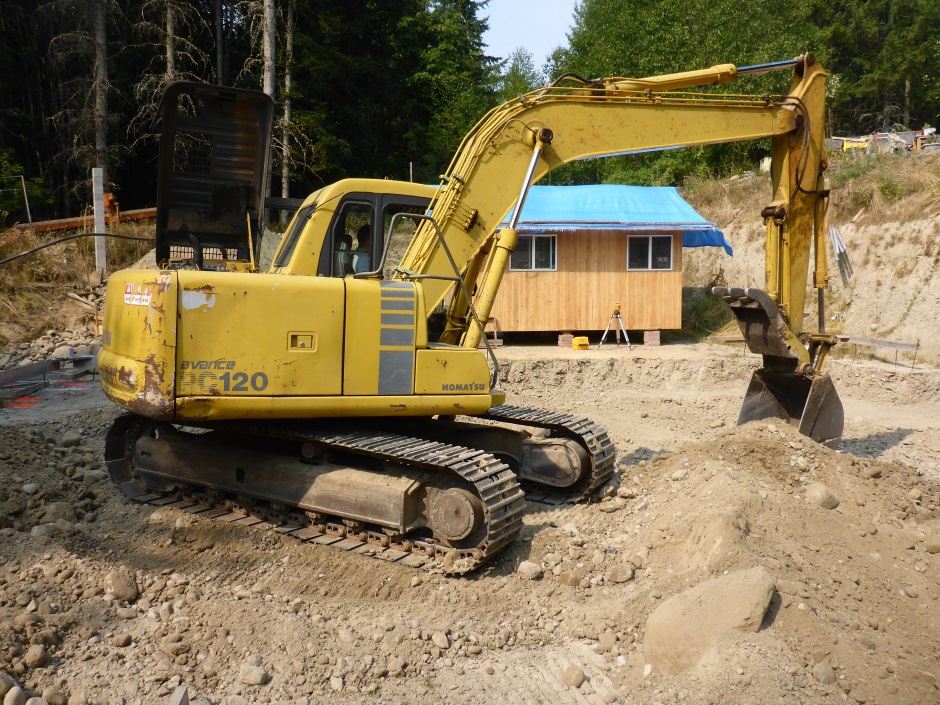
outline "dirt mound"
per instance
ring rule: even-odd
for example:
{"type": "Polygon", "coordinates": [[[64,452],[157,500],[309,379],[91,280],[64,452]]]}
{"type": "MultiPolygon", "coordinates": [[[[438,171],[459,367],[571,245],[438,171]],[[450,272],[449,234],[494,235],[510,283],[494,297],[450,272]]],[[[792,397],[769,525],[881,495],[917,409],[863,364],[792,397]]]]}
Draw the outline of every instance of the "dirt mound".
{"type": "Polygon", "coordinates": [[[492,564],[470,578],[452,579],[164,509],[145,508],[127,503],[103,476],[103,434],[117,411],[107,405],[68,414],[69,405],[0,429],[0,667],[31,693],[74,697],[76,702],[163,703],[180,683],[201,703],[394,702],[722,703],[855,701],[873,703],[938,702],[937,575],[940,491],[919,466],[829,451],[777,423],[729,427],[740,399],[734,387],[746,360],[715,360],[691,383],[680,380],[694,362],[616,359],[612,361],[513,360],[503,373],[543,407],[587,413],[607,425],[620,451],[617,476],[602,502],[587,506],[530,505],[521,539],[492,564]],[[676,675],[662,675],[646,655],[646,622],[658,606],[716,578],[760,568],[775,586],[759,630],[729,629],[676,675]],[[542,570],[538,579],[516,567],[528,560],[542,570]]]}

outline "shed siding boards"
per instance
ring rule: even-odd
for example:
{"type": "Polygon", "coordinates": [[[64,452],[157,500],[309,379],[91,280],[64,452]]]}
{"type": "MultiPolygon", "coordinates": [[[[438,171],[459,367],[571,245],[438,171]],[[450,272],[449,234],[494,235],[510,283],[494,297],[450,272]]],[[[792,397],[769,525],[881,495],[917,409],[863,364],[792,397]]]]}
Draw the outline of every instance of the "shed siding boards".
{"type": "Polygon", "coordinates": [[[627,271],[627,232],[590,230],[557,233],[556,271],[508,271],[505,275],[491,315],[496,318],[504,332],[602,330],[607,327],[615,302],[619,302],[625,328],[629,330],[681,329],[682,261],[682,232],[645,232],[641,235],[673,234],[673,270],[627,271]]]}

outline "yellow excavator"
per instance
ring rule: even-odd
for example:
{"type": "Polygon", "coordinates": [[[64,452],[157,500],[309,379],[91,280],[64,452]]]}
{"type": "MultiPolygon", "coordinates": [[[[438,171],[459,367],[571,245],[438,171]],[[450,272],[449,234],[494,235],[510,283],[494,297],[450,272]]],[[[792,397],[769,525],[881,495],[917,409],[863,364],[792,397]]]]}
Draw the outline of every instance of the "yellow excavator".
{"type": "Polygon", "coordinates": [[[157,227],[157,271],[123,270],[110,277],[98,367],[106,395],[130,413],[116,419],[106,441],[106,460],[112,479],[129,498],[243,524],[256,524],[300,538],[415,565],[430,561],[452,572],[471,571],[518,535],[527,498],[540,501],[589,500],[613,474],[615,450],[603,428],[582,417],[508,406],[497,386],[498,366],[483,331],[518,237],[517,222],[531,184],[562,164],[589,157],[771,137],[773,198],[762,214],[767,230],[765,289],[715,289],[733,309],[750,349],[764,357],[748,389],[739,421],[780,417],[820,442],[837,446],[842,430],[842,406],[823,366],[834,339],[824,333],[823,294],[828,278],[824,237],[827,198],[823,120],[826,73],[811,54],[793,60],[742,68],[731,65],[650,78],[585,80],[573,74],[491,110],[467,135],[437,188],[387,180],[347,179],[308,195],[293,216],[266,271],[258,271],[263,219],[272,104],[263,94],[198,84],[174,83],[164,97],[157,227]],[[790,91],[782,95],[747,95],[689,90],[776,70],[792,71],[790,91]],[[819,291],[819,333],[802,332],[810,250],[816,251],[814,285],[819,291]]]}

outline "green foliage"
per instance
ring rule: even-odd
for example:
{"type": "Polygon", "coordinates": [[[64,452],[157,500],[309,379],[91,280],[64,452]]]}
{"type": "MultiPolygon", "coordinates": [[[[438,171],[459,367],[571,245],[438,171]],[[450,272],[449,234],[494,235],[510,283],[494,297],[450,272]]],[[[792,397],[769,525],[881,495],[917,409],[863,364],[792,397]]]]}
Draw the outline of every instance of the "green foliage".
{"type": "MultiPolygon", "coordinates": [[[[611,75],[640,77],[707,67],[716,64],[732,63],[740,66],[792,58],[815,44],[817,30],[810,24],[806,5],[795,0],[771,0],[760,3],[729,0],[691,0],[682,4],[665,0],[649,0],[640,11],[630,0],[585,0],[577,5],[569,48],[558,57],[552,57],[553,71],[573,71],[587,78],[611,75]]],[[[778,74],[754,80],[766,90],[780,89],[778,74]]]]}
{"type": "Polygon", "coordinates": [[[560,185],[572,185],[598,183],[627,184],[645,186],[683,186],[690,177],[710,178],[725,178],[752,168],[760,159],[769,154],[769,140],[754,141],[699,147],[692,147],[598,159],[585,160],[567,165],[552,172],[545,183],[560,185]]]}
{"type": "MultiPolygon", "coordinates": [[[[23,166],[17,162],[11,150],[0,150],[0,227],[4,226],[7,220],[14,222],[27,222],[27,210],[23,195],[23,182],[19,177],[25,173],[23,166]]],[[[40,178],[35,177],[25,180],[26,194],[29,200],[30,211],[49,204],[51,200],[49,192],[40,178]]]]}
{"type": "MultiPolygon", "coordinates": [[[[163,0],[0,0],[0,73],[4,78],[4,99],[0,104],[0,150],[10,150],[29,178],[39,178],[56,197],[54,213],[37,203],[33,218],[75,215],[86,201],[94,157],[94,111],[89,105],[89,83],[95,60],[91,35],[94,6],[102,2],[107,12],[110,177],[123,209],[150,206],[155,200],[158,125],[153,122],[162,86],[173,77],[260,89],[260,0],[218,0],[222,25],[216,28],[216,0],[175,3],[175,75],[167,74],[166,43],[167,2],[163,0]]],[[[482,36],[487,24],[479,16],[486,0],[405,0],[395,3],[368,0],[298,2],[293,66],[292,113],[292,193],[299,196],[346,175],[407,179],[413,162],[415,179],[434,180],[444,170],[464,134],[495,103],[496,61],[485,56],[482,36]]],[[[277,49],[282,51],[285,0],[275,0],[279,16],[277,49]]]]}
{"type": "Polygon", "coordinates": [[[428,129],[428,148],[422,164],[422,177],[428,181],[436,181],[436,177],[443,172],[464,136],[496,101],[493,86],[495,79],[495,60],[485,56],[482,37],[487,27],[486,21],[477,17],[477,13],[486,2],[480,3],[471,0],[432,0],[428,16],[432,41],[421,54],[425,70],[415,78],[425,84],[430,100],[431,114],[428,129]]]}
{"type": "MultiPolygon", "coordinates": [[[[736,0],[693,0],[684,4],[665,0],[650,0],[640,13],[628,0],[585,0],[577,5],[569,48],[554,52],[548,63],[552,78],[571,71],[585,78],[614,76],[641,77],[684,71],[730,63],[741,66],[792,58],[814,44],[817,33],[809,21],[807,6],[794,0],[773,0],[763,3],[741,3],[736,0]]],[[[589,168],[569,166],[559,178],[576,183],[593,172],[598,181],[644,185],[680,185],[691,175],[725,176],[751,168],[769,153],[769,141],[685,149],[611,159],[589,168]]],[[[790,77],[787,72],[775,72],[762,77],[747,78],[727,86],[698,87],[692,90],[703,92],[736,92],[782,94],[788,89],[790,77]]]]}
{"type": "Polygon", "coordinates": [[[940,6],[935,0],[847,0],[837,3],[821,0],[812,2],[812,19],[821,28],[824,47],[820,52],[821,58],[836,78],[831,104],[834,133],[858,134],[879,130],[886,131],[897,127],[918,129],[925,124],[935,125],[940,107],[940,6]]]}
{"type": "Polygon", "coordinates": [[[523,47],[517,47],[506,61],[506,69],[499,78],[496,94],[498,102],[507,102],[538,88],[542,87],[546,82],[544,75],[535,68],[533,54],[523,47]]]}
{"type": "Polygon", "coordinates": [[[716,333],[726,327],[733,319],[730,309],[723,300],[711,293],[710,287],[699,287],[691,288],[687,287],[683,289],[682,304],[682,329],[676,335],[678,339],[690,340],[698,342],[716,333]]]}

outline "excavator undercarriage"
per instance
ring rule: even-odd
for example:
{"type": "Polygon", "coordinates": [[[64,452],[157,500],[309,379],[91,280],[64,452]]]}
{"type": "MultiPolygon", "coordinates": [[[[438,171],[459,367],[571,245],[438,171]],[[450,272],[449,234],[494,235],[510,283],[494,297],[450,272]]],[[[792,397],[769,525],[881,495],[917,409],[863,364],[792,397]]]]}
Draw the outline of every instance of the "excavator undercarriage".
{"type": "Polygon", "coordinates": [[[357,420],[354,431],[348,422],[329,420],[282,422],[221,422],[203,427],[179,427],[128,414],[116,420],[106,441],[106,462],[113,481],[126,496],[138,502],[174,506],[204,517],[265,528],[406,564],[442,567],[448,573],[464,573],[477,567],[518,536],[526,503],[517,475],[529,489],[529,498],[550,503],[587,498],[614,473],[614,448],[603,429],[580,417],[503,406],[492,409],[487,419],[540,428],[548,437],[537,438],[503,427],[454,421],[447,419],[408,424],[380,420],[357,420]],[[419,436],[398,432],[421,425],[428,429],[419,436]],[[460,438],[471,441],[475,447],[459,444],[460,438]]]}

